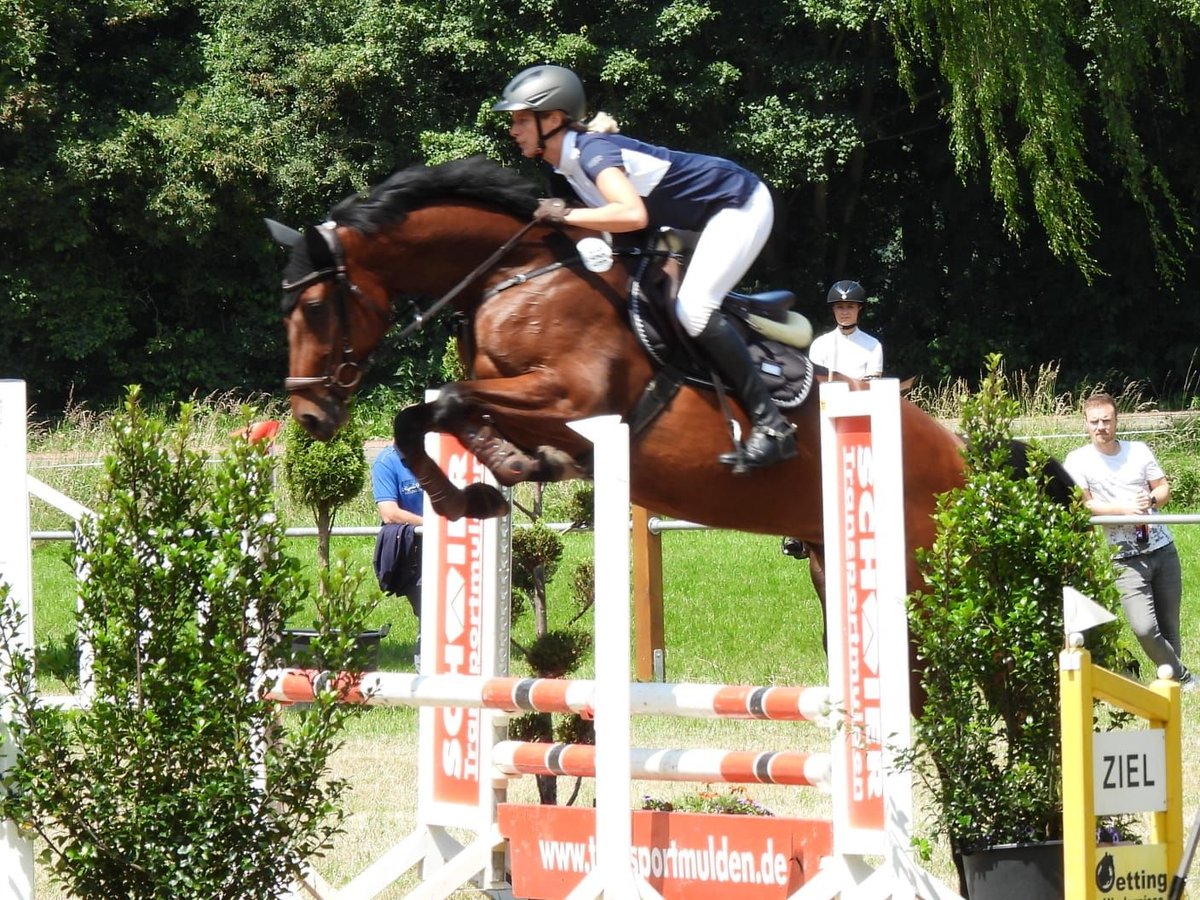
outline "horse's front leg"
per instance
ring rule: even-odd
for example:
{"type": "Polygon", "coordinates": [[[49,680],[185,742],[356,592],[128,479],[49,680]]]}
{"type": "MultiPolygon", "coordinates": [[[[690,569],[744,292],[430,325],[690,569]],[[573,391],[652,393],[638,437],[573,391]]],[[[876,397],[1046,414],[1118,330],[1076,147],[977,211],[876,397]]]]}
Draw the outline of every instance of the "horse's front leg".
{"type": "Polygon", "coordinates": [[[394,439],[397,449],[429,498],[434,511],[447,519],[454,520],[464,517],[479,519],[497,517],[508,513],[509,504],[500,491],[491,485],[474,483],[462,488],[456,486],[424,450],[425,434],[434,429],[431,404],[419,404],[405,409],[396,415],[393,425],[394,439]]]}
{"type": "Polygon", "coordinates": [[[480,415],[469,418],[460,425],[450,429],[468,450],[474,454],[495,476],[502,485],[511,486],[524,481],[551,482],[583,477],[588,475],[570,455],[544,444],[531,453],[526,453],[504,437],[495,426],[480,415]]]}
{"type": "Polygon", "coordinates": [[[514,377],[458,383],[445,386],[432,407],[432,423],[435,430],[455,434],[496,476],[500,483],[509,486],[524,481],[550,482],[590,476],[587,467],[571,451],[587,456],[587,442],[565,427],[566,422],[584,418],[592,413],[578,410],[542,371],[514,377]],[[569,449],[558,445],[565,441],[574,444],[569,449]],[[513,442],[525,438],[524,447],[513,442]]]}

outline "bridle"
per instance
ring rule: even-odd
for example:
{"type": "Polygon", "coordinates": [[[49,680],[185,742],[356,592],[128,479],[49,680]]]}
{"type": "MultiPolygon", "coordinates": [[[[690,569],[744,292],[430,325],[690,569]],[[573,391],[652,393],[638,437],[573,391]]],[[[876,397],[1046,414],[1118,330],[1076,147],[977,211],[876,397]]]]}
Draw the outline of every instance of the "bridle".
{"type": "Polygon", "coordinates": [[[351,297],[362,298],[362,292],[348,277],[342,245],[336,233],[336,226],[330,221],[315,227],[328,249],[330,265],[317,269],[294,281],[283,280],[282,288],[285,293],[298,293],[318,283],[334,280],[334,306],[342,337],[341,361],[335,363],[333,354],[329,353],[325,373],[319,376],[290,376],[284,379],[285,390],[291,393],[315,387],[327,388],[347,396],[360,384],[367,367],[354,360],[349,334],[349,321],[348,304],[351,297]]]}
{"type": "MultiPolygon", "coordinates": [[[[349,335],[348,303],[353,299],[363,300],[363,293],[348,276],[343,248],[333,222],[326,222],[315,227],[328,249],[330,264],[293,281],[282,281],[282,288],[285,293],[298,292],[319,283],[332,280],[335,284],[334,303],[343,343],[340,362],[335,362],[333,352],[329,354],[324,375],[316,376],[290,376],[284,379],[284,389],[291,393],[315,387],[328,389],[348,396],[360,383],[369,363],[354,361],[349,335]]],[[[538,221],[532,219],[438,300],[427,309],[416,313],[412,322],[400,332],[397,339],[403,339],[421,328],[468,286],[496,264],[538,221]]]]}

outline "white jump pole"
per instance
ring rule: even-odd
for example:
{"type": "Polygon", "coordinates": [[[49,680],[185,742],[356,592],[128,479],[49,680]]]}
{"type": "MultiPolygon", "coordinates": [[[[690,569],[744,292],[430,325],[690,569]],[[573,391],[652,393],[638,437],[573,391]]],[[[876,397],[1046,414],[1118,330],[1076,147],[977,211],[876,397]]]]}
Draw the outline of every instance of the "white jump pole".
{"type": "Polygon", "coordinates": [[[595,700],[596,762],[596,865],[568,896],[568,900],[662,898],[646,881],[634,875],[631,863],[632,848],[630,726],[631,619],[629,469],[629,432],[618,416],[603,416],[572,423],[571,427],[593,443],[595,495],[594,527],[595,543],[595,680],[598,687],[595,700]]]}
{"type": "MultiPolygon", "coordinates": [[[[0,525],[0,580],[8,585],[24,620],[18,641],[27,648],[33,647],[33,620],[29,506],[26,470],[26,387],[22,380],[0,380],[0,509],[6,511],[0,525]]],[[[17,900],[32,900],[34,888],[34,860],[32,844],[20,836],[16,822],[4,820],[0,834],[0,895],[17,900]]],[[[9,715],[7,692],[0,685],[0,773],[7,771],[14,761],[15,751],[8,737],[7,720],[9,715]]],[[[7,677],[7,672],[0,668],[0,681],[7,677]]]]}

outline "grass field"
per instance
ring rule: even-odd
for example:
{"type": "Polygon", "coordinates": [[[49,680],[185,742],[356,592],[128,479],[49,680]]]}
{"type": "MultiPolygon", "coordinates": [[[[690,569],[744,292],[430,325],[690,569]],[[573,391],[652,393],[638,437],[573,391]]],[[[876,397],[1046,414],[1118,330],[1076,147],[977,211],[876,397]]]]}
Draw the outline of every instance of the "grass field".
{"type": "MultiPolygon", "coordinates": [[[[824,661],[820,633],[820,613],[808,578],[807,564],[782,556],[777,539],[726,532],[675,532],[664,535],[664,578],[666,593],[667,676],[672,681],[769,684],[813,684],[824,682],[824,661]]],[[[343,883],[414,826],[416,788],[416,711],[373,708],[353,723],[337,759],[338,773],[352,781],[346,828],[318,867],[333,884],[343,883]]],[[[633,737],[638,746],[706,746],[733,749],[821,749],[825,737],[806,724],[636,718],[633,737]]],[[[38,640],[70,626],[69,572],[62,558],[62,545],[41,544],[35,554],[38,640]]],[[[418,627],[405,601],[387,601],[376,610],[371,625],[392,624],[392,631],[382,644],[381,667],[409,671],[418,627]]],[[[1196,599],[1200,584],[1200,529],[1175,529],[1185,565],[1185,647],[1200,647],[1200,626],[1196,599]]],[[[748,788],[748,795],[780,815],[830,815],[829,799],[816,791],[765,786],[748,788]]],[[[1200,748],[1200,696],[1185,695],[1184,760],[1194,759],[1200,748]]],[[[371,539],[337,538],[334,547],[369,566],[371,539]]],[[[591,553],[589,535],[569,535],[563,570],[591,553]]],[[[672,797],[695,790],[694,786],[638,783],[633,794],[672,797]]],[[[551,587],[552,618],[570,613],[561,579],[551,587]]],[[[1195,770],[1188,772],[1185,823],[1194,813],[1200,791],[1195,770]]],[[[532,778],[513,782],[513,799],[534,801],[532,778]]],[[[411,876],[383,896],[400,897],[415,883],[411,876]]],[[[312,555],[312,541],[293,540],[299,556],[312,555]]],[[[947,863],[942,857],[932,867],[948,879],[947,863]]],[[[517,625],[518,638],[529,635],[529,621],[517,625]]],[[[578,802],[590,803],[590,785],[585,785],[578,802]]],[[[565,781],[561,788],[564,797],[573,786],[565,781]]]]}
{"type": "MultiPolygon", "coordinates": [[[[781,555],[777,538],[722,532],[673,532],[663,535],[668,680],[741,684],[818,684],[825,681],[820,612],[808,577],[807,564],[781,555]]],[[[337,773],[351,780],[346,829],[316,866],[335,885],[345,881],[414,827],[416,790],[416,711],[374,708],[352,723],[337,759],[337,773]]],[[[735,749],[821,749],[826,738],[812,726],[802,724],[635,718],[633,739],[638,746],[705,746],[735,749]]],[[[61,638],[73,632],[74,574],[67,562],[64,542],[36,542],[34,550],[35,621],[38,642],[61,638]]],[[[372,614],[371,627],[393,626],[381,649],[381,669],[410,670],[417,643],[417,624],[404,599],[384,598],[372,614]]],[[[1185,658],[1200,664],[1200,623],[1197,594],[1200,589],[1200,529],[1180,526],[1174,529],[1184,566],[1185,590],[1183,621],[1185,658]]],[[[747,794],[780,815],[829,815],[829,800],[817,791],[753,786],[747,794]]],[[[552,627],[573,614],[567,587],[572,564],[591,556],[591,539],[585,533],[566,536],[566,555],[550,594],[552,627]]],[[[35,469],[34,474],[79,499],[94,496],[94,475],[75,458],[35,469]]],[[[1200,749],[1200,695],[1184,695],[1184,760],[1194,759],[1200,749]]],[[[369,570],[373,539],[336,537],[333,548],[369,570]]],[[[365,494],[339,515],[338,524],[375,524],[372,505],[365,494]]],[[[1193,766],[1186,774],[1185,826],[1200,803],[1200,776],[1193,766]]],[[[698,786],[636,784],[634,793],[668,798],[695,791],[698,786]]],[[[66,528],[65,520],[35,503],[34,529],[66,528]]],[[[311,569],[315,553],[312,539],[294,538],[288,548],[311,569]]],[[[311,521],[281,494],[282,514],[288,525],[310,525],[311,521]]],[[[531,801],[536,797],[531,778],[513,781],[511,798],[531,801]]],[[[399,898],[416,883],[411,875],[382,896],[399,898]]],[[[529,638],[533,625],[526,617],[513,629],[518,640],[529,638]]],[[[931,868],[948,880],[948,864],[943,853],[931,868]]],[[[39,897],[58,898],[58,894],[39,877],[39,897]]],[[[363,602],[378,601],[372,577],[363,602]]],[[[591,803],[590,786],[585,784],[578,803],[591,803]]],[[[1068,448],[1082,442],[1077,436],[1063,439],[1068,448]]],[[[573,785],[564,780],[559,795],[568,795],[573,785]]],[[[578,675],[590,676],[590,661],[578,675]]]]}

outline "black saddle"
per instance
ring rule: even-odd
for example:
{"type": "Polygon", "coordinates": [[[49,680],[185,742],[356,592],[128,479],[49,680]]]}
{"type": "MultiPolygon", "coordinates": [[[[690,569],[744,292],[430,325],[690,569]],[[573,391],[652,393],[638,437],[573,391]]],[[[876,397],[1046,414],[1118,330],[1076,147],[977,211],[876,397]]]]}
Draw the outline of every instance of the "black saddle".
{"type": "MultiPolygon", "coordinates": [[[[642,257],[631,281],[629,312],[632,329],[647,353],[656,365],[657,373],[630,418],[631,428],[635,434],[652,421],[683,382],[704,390],[715,390],[712,365],[683,329],[674,311],[678,272],[672,272],[672,265],[682,266],[678,255],[646,252],[642,257]]],[[[796,408],[808,398],[813,382],[813,367],[804,351],[764,336],[749,325],[749,317],[755,316],[784,323],[796,299],[791,291],[776,290],[757,294],[730,293],[719,310],[741,334],[776,404],[784,410],[796,408]]]]}

